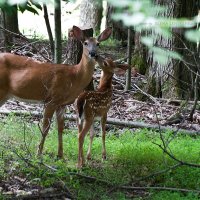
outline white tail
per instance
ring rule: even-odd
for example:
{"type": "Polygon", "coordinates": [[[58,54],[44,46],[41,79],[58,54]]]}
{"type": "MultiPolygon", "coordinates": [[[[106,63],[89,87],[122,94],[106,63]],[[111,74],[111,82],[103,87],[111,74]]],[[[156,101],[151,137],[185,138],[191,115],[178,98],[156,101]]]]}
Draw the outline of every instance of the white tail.
{"type": "Polygon", "coordinates": [[[99,85],[97,91],[86,91],[80,94],[76,102],[76,106],[78,121],[78,129],[79,133],[78,138],[79,147],[78,158],[78,163],[76,167],[81,168],[84,164],[83,145],[85,136],[90,128],[90,142],[87,154],[87,159],[91,159],[91,151],[94,134],[93,125],[95,118],[101,118],[102,138],[102,143],[103,147],[102,154],[102,159],[106,159],[105,136],[106,132],[105,128],[107,117],[107,113],[111,105],[112,99],[112,78],[115,68],[121,68],[125,70],[128,68],[128,65],[122,65],[116,64],[110,59],[104,59],[98,56],[97,61],[99,65],[102,69],[102,72],[99,85]]]}
{"type": "Polygon", "coordinates": [[[85,38],[80,28],[74,26],[73,29],[74,36],[78,39],[83,42],[83,51],[82,58],[79,64],[73,66],[61,64],[43,63],[35,61],[29,58],[6,53],[0,53],[0,105],[4,103],[8,98],[15,97],[21,100],[33,102],[41,102],[45,103],[44,117],[43,121],[42,136],[38,150],[38,155],[42,154],[44,143],[50,127],[50,123],[54,112],[56,112],[58,127],[58,157],[63,158],[63,149],[62,134],[64,127],[64,111],[65,105],[71,104],[90,82],[94,71],[95,63],[94,59],[97,54],[97,47],[100,42],[108,39],[111,33],[111,28],[108,28],[100,34],[99,39],[93,38],[85,38]]]}

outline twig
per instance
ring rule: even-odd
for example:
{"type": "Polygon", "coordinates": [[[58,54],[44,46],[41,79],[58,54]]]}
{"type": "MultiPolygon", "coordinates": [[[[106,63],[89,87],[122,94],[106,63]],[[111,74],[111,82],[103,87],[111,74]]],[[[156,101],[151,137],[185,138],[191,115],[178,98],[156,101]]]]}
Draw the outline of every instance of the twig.
{"type": "Polygon", "coordinates": [[[198,98],[198,71],[197,74],[195,78],[194,89],[194,100],[195,100],[191,111],[189,117],[190,121],[193,121],[193,116],[196,109],[198,98]]]}
{"type": "Polygon", "coordinates": [[[174,165],[169,167],[166,169],[152,173],[144,177],[142,177],[133,181],[133,183],[135,183],[148,179],[152,177],[159,176],[157,175],[163,174],[169,171],[177,168],[178,167],[182,166],[182,163],[178,163],[174,165]]]}
{"type": "MultiPolygon", "coordinates": [[[[0,28],[1,29],[4,31],[17,36],[22,38],[28,42],[30,43],[29,39],[22,35],[23,34],[19,34],[9,31],[10,30],[3,28],[1,25],[0,28]]],[[[53,62],[45,56],[40,52],[38,51],[38,47],[37,49],[33,44],[32,46],[36,52],[38,52],[46,61],[51,62],[53,62]]]]}
{"type": "Polygon", "coordinates": [[[151,100],[157,105],[160,107],[161,107],[160,103],[156,100],[157,99],[152,96],[153,95],[148,94],[141,89],[135,84],[132,85],[143,94],[149,98],[151,100]]]}
{"type": "Polygon", "coordinates": [[[152,190],[167,191],[172,191],[181,192],[185,192],[198,193],[199,195],[200,191],[200,190],[195,190],[185,189],[179,188],[163,187],[155,187],[157,186],[153,187],[149,186],[145,187],[129,186],[121,186],[116,189],[131,190],[152,190]]]}
{"type": "Polygon", "coordinates": [[[185,161],[180,160],[177,158],[166,149],[159,144],[155,143],[153,143],[162,149],[164,153],[165,153],[172,159],[176,161],[182,165],[188,166],[196,168],[200,168],[200,165],[198,164],[185,162],[185,161]]]}

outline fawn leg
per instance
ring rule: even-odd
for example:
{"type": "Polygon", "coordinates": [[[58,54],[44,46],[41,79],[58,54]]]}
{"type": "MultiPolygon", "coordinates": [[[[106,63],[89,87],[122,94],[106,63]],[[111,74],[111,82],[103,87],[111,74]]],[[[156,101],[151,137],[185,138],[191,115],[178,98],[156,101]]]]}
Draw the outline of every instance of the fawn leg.
{"type": "Polygon", "coordinates": [[[87,154],[87,160],[91,160],[91,154],[92,144],[94,136],[94,124],[92,124],[90,130],[90,141],[87,154]]]}
{"type": "Polygon", "coordinates": [[[106,130],[106,126],[107,114],[105,115],[101,118],[101,122],[102,136],[102,159],[105,160],[106,158],[106,149],[105,144],[106,130]]]}
{"type": "Polygon", "coordinates": [[[93,122],[88,121],[84,121],[83,123],[83,127],[81,131],[80,133],[79,131],[78,140],[78,162],[77,167],[80,168],[84,165],[84,160],[83,149],[83,145],[85,136],[89,130],[92,123],[93,122]]]}

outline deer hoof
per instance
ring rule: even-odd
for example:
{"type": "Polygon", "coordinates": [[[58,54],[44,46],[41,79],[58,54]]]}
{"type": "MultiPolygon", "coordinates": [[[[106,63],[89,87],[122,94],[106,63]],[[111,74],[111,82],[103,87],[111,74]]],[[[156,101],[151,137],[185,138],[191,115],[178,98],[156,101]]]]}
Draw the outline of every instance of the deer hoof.
{"type": "Polygon", "coordinates": [[[87,156],[87,160],[91,160],[91,155],[89,153],[87,156]]]}
{"type": "Polygon", "coordinates": [[[103,161],[107,159],[106,155],[102,155],[102,159],[103,161]]]}

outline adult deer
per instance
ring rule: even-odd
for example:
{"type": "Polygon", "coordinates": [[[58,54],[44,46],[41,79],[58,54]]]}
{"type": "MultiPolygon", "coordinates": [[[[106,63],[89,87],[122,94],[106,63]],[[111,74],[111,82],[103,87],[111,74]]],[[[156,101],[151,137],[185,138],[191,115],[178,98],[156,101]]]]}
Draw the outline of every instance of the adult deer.
{"type": "Polygon", "coordinates": [[[98,55],[97,61],[102,70],[100,81],[97,91],[86,91],[80,94],[75,104],[76,109],[78,117],[78,129],[79,133],[78,138],[79,147],[78,154],[78,163],[76,167],[81,168],[84,164],[83,145],[85,136],[90,128],[90,142],[87,154],[87,160],[91,159],[91,152],[92,144],[94,136],[94,132],[93,125],[95,118],[101,118],[102,140],[102,159],[106,159],[105,136],[106,132],[105,127],[107,118],[107,114],[112,102],[112,79],[114,72],[115,68],[120,68],[124,70],[128,69],[128,64],[116,64],[110,59],[104,59],[98,55]]]}
{"type": "Polygon", "coordinates": [[[97,48],[100,42],[108,39],[111,34],[111,28],[106,29],[96,38],[85,38],[81,29],[75,26],[73,26],[73,32],[75,37],[83,43],[83,51],[82,58],[79,64],[75,65],[44,63],[32,60],[32,59],[7,53],[0,53],[0,106],[8,99],[14,97],[22,101],[45,103],[45,107],[43,119],[42,136],[38,150],[38,155],[42,154],[44,143],[50,127],[50,122],[55,111],[56,113],[58,128],[58,157],[63,158],[63,147],[62,134],[64,127],[64,109],[65,105],[71,104],[91,81],[95,65],[95,58],[97,55],[97,48]]]}

